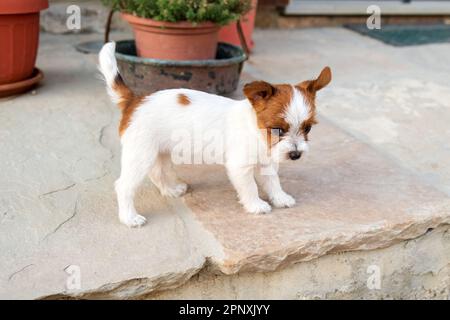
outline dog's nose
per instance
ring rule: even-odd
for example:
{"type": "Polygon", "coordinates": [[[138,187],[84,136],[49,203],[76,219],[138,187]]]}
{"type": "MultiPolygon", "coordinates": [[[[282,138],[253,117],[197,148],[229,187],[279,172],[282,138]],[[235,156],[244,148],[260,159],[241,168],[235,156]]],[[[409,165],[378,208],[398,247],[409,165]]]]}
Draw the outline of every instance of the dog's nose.
{"type": "Polygon", "coordinates": [[[292,151],[290,152],[289,153],[289,158],[292,160],[296,160],[300,158],[302,154],[302,152],[298,151],[292,151]]]}

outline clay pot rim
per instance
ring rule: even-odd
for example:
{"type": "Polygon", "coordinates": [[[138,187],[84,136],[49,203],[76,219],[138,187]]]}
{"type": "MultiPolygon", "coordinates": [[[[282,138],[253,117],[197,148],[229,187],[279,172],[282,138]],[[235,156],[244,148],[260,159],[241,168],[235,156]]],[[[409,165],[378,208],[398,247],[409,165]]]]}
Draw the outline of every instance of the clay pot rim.
{"type": "Polygon", "coordinates": [[[5,97],[23,92],[27,90],[36,84],[44,78],[44,74],[43,73],[40,69],[36,68],[34,68],[32,75],[28,78],[23,80],[12,83],[1,84],[0,87],[0,97],[5,97]]]}
{"type": "Polygon", "coordinates": [[[167,29],[217,29],[217,30],[221,28],[221,26],[215,23],[208,21],[206,22],[194,23],[187,21],[174,22],[160,21],[149,18],[145,18],[139,17],[129,13],[121,12],[121,16],[130,23],[138,25],[167,29]]]}
{"type": "Polygon", "coordinates": [[[135,46],[135,40],[122,40],[116,42],[116,52],[115,54],[117,59],[130,63],[155,66],[172,67],[198,67],[202,68],[217,67],[223,67],[231,65],[243,63],[247,60],[247,56],[244,52],[242,48],[228,43],[223,43],[219,42],[217,46],[227,47],[235,51],[236,55],[230,58],[218,59],[189,60],[163,60],[151,58],[145,58],[127,54],[121,52],[122,48],[130,45],[135,46]]]}
{"type": "Polygon", "coordinates": [[[18,14],[35,13],[45,9],[49,7],[48,0],[19,0],[21,1],[13,0],[0,0],[0,15],[9,14],[18,14]]]}

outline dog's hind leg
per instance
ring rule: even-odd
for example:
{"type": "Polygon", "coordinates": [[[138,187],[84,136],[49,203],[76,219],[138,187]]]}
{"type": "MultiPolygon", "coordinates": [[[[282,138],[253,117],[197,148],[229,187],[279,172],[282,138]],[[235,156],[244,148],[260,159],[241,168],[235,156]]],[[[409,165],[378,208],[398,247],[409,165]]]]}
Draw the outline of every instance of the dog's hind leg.
{"type": "Polygon", "coordinates": [[[150,170],[149,176],[152,181],[158,188],[163,196],[174,197],[179,197],[186,193],[188,187],[187,184],[179,180],[177,177],[169,154],[160,154],[157,159],[154,165],[150,170]]]}
{"type": "Polygon", "coordinates": [[[134,204],[134,199],[136,191],[149,170],[155,163],[157,158],[157,149],[147,148],[141,146],[137,149],[135,144],[131,144],[123,143],[121,163],[121,173],[120,177],[115,184],[115,188],[117,195],[119,211],[119,218],[121,222],[130,227],[137,227],[143,225],[146,221],[145,217],[142,216],[137,213],[134,204]]]}

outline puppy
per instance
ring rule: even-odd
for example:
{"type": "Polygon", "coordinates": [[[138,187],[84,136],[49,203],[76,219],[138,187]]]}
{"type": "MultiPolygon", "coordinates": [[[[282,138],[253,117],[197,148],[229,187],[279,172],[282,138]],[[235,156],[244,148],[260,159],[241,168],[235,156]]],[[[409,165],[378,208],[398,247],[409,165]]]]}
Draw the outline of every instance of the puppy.
{"type": "Polygon", "coordinates": [[[332,80],[329,66],[324,68],[317,79],[302,82],[296,85],[281,84],[275,85],[262,81],[256,81],[245,85],[244,92],[246,99],[239,101],[198,91],[185,89],[172,89],[160,91],[147,96],[136,95],[127,87],[119,73],[115,57],[115,43],[109,43],[104,45],[99,55],[99,68],[105,78],[108,94],[123,112],[119,127],[122,148],[121,165],[121,175],[114,185],[117,195],[120,221],[130,227],[138,227],[145,223],[147,219],[137,213],[134,204],[134,198],[136,190],[147,174],[163,196],[178,197],[184,194],[188,188],[186,184],[178,179],[172,167],[173,163],[220,163],[225,165],[230,180],[237,192],[240,202],[247,212],[258,214],[271,212],[271,205],[259,197],[257,182],[274,207],[292,207],[295,203],[295,199],[282,190],[277,172],[277,164],[281,161],[299,159],[308,148],[308,134],[316,122],[315,94],[332,80]],[[204,147],[205,141],[210,142],[204,147]]]}

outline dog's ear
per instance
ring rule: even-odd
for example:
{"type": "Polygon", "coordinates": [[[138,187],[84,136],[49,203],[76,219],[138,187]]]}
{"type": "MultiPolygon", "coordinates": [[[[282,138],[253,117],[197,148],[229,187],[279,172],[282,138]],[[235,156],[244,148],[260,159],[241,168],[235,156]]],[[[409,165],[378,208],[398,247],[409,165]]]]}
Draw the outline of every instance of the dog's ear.
{"type": "Polygon", "coordinates": [[[317,79],[305,81],[300,83],[299,86],[304,89],[312,93],[316,93],[315,92],[320,90],[329,84],[332,78],[332,75],[331,70],[327,65],[321,72],[317,79]]]}
{"type": "Polygon", "coordinates": [[[332,75],[331,70],[327,65],[321,72],[319,76],[316,80],[313,81],[314,86],[314,90],[317,91],[323,88],[328,85],[331,81],[332,79],[332,75]]]}
{"type": "Polygon", "coordinates": [[[244,94],[251,102],[255,102],[259,100],[266,100],[273,96],[275,92],[275,89],[271,84],[264,81],[255,81],[245,85],[243,89],[244,94]]]}

